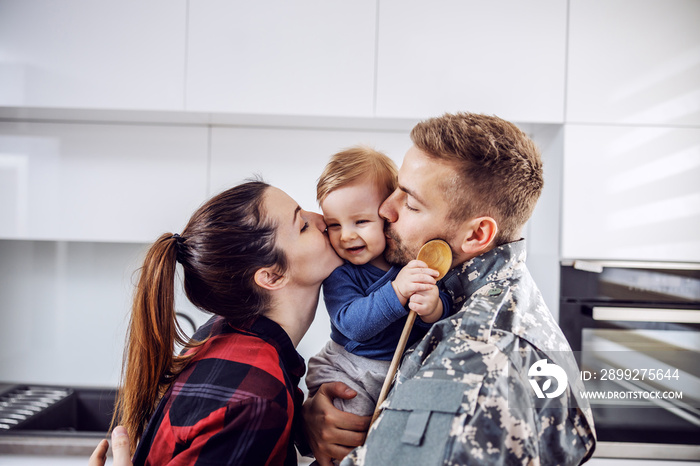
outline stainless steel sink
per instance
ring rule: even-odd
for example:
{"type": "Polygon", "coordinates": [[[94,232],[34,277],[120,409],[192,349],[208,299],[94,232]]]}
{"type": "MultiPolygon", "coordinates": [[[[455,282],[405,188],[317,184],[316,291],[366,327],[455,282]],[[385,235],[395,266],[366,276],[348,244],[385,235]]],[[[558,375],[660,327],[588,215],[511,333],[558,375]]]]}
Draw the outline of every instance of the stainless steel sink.
{"type": "Polygon", "coordinates": [[[109,429],[116,393],[114,388],[96,388],[26,385],[14,385],[0,393],[0,434],[23,435],[55,435],[60,436],[71,435],[104,436],[109,429]]]}

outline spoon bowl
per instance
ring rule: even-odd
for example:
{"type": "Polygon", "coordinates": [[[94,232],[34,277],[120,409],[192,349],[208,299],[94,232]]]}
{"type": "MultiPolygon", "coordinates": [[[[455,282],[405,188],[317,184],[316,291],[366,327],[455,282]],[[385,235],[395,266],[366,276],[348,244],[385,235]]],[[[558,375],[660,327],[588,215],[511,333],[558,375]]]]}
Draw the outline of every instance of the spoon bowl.
{"type": "Polygon", "coordinates": [[[436,280],[439,280],[444,277],[449,270],[452,264],[452,256],[451,249],[448,243],[443,240],[437,239],[426,242],[421,248],[416,258],[426,263],[429,268],[436,270],[440,273],[436,280]]]}

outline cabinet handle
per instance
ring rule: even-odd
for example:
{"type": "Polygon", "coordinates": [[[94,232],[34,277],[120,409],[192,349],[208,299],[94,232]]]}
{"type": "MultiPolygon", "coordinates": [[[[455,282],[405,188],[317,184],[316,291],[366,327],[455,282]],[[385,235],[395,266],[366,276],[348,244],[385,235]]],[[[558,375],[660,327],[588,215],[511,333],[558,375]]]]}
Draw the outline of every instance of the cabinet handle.
{"type": "Polygon", "coordinates": [[[657,322],[690,323],[695,324],[700,323],[700,310],[667,309],[661,308],[638,308],[616,307],[593,307],[592,316],[594,320],[605,321],[623,321],[646,322],[657,322]]]}

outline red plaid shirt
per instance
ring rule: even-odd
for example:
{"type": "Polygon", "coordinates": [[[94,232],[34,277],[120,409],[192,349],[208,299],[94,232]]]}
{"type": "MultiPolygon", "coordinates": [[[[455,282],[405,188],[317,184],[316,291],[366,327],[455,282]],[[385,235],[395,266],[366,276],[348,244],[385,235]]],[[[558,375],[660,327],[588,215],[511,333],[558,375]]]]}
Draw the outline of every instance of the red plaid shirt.
{"type": "Polygon", "coordinates": [[[293,439],[293,429],[297,432],[295,414],[300,415],[303,394],[297,385],[305,370],[304,360],[296,351],[289,337],[279,325],[264,317],[260,317],[247,329],[236,329],[226,323],[223,318],[215,316],[197,331],[193,339],[203,339],[211,333],[211,337],[198,351],[198,355],[178,377],[160,402],[138,446],[134,459],[135,465],[297,465],[293,439]]]}

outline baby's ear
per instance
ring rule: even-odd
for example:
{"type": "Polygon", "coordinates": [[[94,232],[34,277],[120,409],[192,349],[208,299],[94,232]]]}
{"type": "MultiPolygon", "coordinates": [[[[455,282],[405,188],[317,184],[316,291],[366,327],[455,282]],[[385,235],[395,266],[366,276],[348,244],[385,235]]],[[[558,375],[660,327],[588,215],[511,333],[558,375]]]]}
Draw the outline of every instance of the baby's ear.
{"type": "Polygon", "coordinates": [[[277,290],[282,288],[288,283],[288,276],[279,272],[279,270],[275,267],[264,267],[257,270],[254,276],[255,283],[262,288],[271,291],[277,290]]]}

